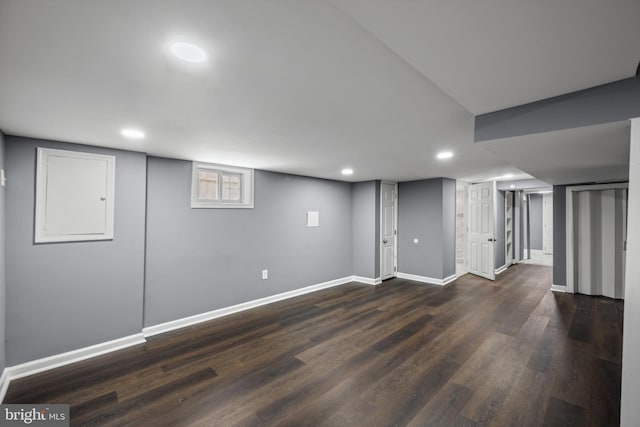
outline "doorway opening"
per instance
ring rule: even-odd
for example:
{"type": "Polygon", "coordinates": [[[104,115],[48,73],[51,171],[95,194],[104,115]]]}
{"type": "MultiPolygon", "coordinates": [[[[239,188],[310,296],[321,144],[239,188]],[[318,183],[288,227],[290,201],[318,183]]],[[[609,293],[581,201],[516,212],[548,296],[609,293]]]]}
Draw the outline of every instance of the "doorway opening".
{"type": "Polygon", "coordinates": [[[385,280],[397,276],[397,255],[396,251],[397,245],[397,221],[398,185],[394,182],[388,182],[382,181],[380,188],[380,208],[381,212],[380,231],[380,266],[381,280],[385,280]]]}
{"type": "Polygon", "coordinates": [[[532,190],[525,190],[522,195],[521,209],[522,221],[522,234],[521,239],[523,243],[521,263],[551,266],[553,265],[553,190],[546,189],[542,190],[538,189],[532,190]]]}

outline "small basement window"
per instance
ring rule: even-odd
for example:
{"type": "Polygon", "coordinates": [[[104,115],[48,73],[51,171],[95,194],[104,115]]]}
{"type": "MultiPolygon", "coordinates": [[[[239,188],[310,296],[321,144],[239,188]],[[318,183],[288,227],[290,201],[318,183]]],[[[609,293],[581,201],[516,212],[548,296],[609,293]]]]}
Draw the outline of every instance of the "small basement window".
{"type": "Polygon", "coordinates": [[[191,208],[253,208],[253,169],[213,164],[194,162],[192,176],[191,208]]]}

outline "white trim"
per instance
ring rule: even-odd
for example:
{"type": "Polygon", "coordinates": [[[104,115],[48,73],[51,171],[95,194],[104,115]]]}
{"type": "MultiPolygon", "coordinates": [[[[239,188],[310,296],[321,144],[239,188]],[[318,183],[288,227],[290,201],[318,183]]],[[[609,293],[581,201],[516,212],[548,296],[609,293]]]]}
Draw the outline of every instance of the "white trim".
{"type": "Polygon", "coordinates": [[[456,280],[459,277],[455,274],[452,275],[447,277],[443,279],[442,278],[443,285],[446,285],[456,280]]]}
{"type": "Polygon", "coordinates": [[[423,276],[405,273],[397,272],[397,276],[398,278],[410,280],[430,284],[443,286],[456,280],[457,276],[454,274],[450,276],[443,279],[440,279],[423,276]]]}
{"type": "Polygon", "coordinates": [[[574,215],[573,208],[573,192],[584,191],[591,191],[615,189],[628,189],[629,185],[628,183],[603,184],[572,186],[566,187],[566,198],[565,202],[566,206],[566,232],[565,236],[566,242],[566,278],[567,282],[566,289],[566,293],[575,293],[574,282],[574,238],[573,231],[574,227],[573,220],[574,215]]]}
{"type": "Polygon", "coordinates": [[[494,270],[495,275],[498,275],[502,273],[507,270],[507,269],[509,265],[507,264],[504,265],[494,270]]]}
{"type": "Polygon", "coordinates": [[[558,285],[552,284],[551,288],[550,289],[551,291],[558,292],[566,293],[567,291],[567,287],[564,285],[558,285]]]}
{"type": "Polygon", "coordinates": [[[373,278],[364,277],[360,276],[354,276],[356,275],[352,276],[352,281],[353,281],[370,285],[378,285],[382,283],[381,277],[373,278]]]}
{"type": "Polygon", "coordinates": [[[0,403],[3,400],[11,381],[17,379],[85,360],[132,346],[145,343],[147,337],[189,326],[220,317],[257,307],[277,301],[356,281],[366,284],[377,285],[381,283],[381,278],[367,278],[359,276],[347,276],[341,278],[251,301],[220,309],[144,328],[141,333],[51,356],[5,368],[0,378],[0,403]]]}
{"type": "Polygon", "coordinates": [[[35,360],[18,365],[6,367],[0,380],[2,387],[0,390],[0,396],[3,400],[6,389],[11,381],[74,363],[82,361],[129,347],[147,342],[141,332],[133,335],[94,345],[47,357],[35,360]]]}
{"type": "Polygon", "coordinates": [[[3,401],[9,386],[10,380],[9,381],[9,376],[6,368],[5,368],[2,373],[0,377],[0,403],[4,402],[3,401]]]}
{"type": "Polygon", "coordinates": [[[143,328],[142,332],[145,337],[149,337],[211,320],[228,315],[254,308],[293,297],[344,284],[354,281],[354,275],[345,277],[302,288],[270,296],[223,308],[166,322],[143,328]]]}
{"type": "Polygon", "coordinates": [[[34,243],[47,243],[60,242],[83,241],[113,240],[114,236],[115,200],[115,170],[116,156],[57,149],[37,147],[36,182],[34,233],[34,243]],[[104,196],[101,196],[105,204],[104,233],[66,234],[51,234],[47,229],[46,217],[47,203],[47,183],[49,179],[49,157],[53,157],[97,161],[102,161],[106,163],[107,175],[105,181],[106,187],[104,196]]]}

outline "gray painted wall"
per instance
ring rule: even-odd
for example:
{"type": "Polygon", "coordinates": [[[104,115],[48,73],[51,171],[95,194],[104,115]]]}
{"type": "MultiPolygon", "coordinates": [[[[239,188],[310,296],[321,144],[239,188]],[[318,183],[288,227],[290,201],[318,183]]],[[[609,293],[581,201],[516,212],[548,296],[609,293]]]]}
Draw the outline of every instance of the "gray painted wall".
{"type": "Polygon", "coordinates": [[[362,182],[354,183],[352,189],[352,202],[353,220],[352,224],[353,260],[353,274],[359,276],[370,278],[375,278],[379,277],[376,273],[376,252],[379,259],[379,222],[377,221],[380,213],[376,214],[376,200],[379,204],[379,194],[376,199],[376,190],[377,186],[375,181],[362,182]]]}
{"type": "Polygon", "coordinates": [[[352,275],[352,216],[351,187],[349,183],[260,171],[255,170],[255,209],[190,209],[191,162],[149,157],[148,164],[147,250],[144,324],[148,326],[352,275]],[[320,227],[306,228],[306,213],[310,210],[320,211],[320,227]],[[269,269],[269,280],[261,280],[262,269],[269,269]]]}
{"type": "Polygon", "coordinates": [[[496,239],[494,255],[495,259],[495,270],[505,265],[505,191],[496,191],[496,205],[497,209],[496,216],[496,239]]]}
{"type": "Polygon", "coordinates": [[[530,248],[533,250],[543,250],[543,196],[540,194],[530,194],[530,209],[529,211],[531,216],[530,221],[530,232],[531,244],[530,248]]]}
{"type": "Polygon", "coordinates": [[[7,311],[6,315],[7,365],[13,365],[119,338],[140,332],[142,325],[145,198],[145,154],[129,152],[80,145],[8,136],[6,140],[6,166],[8,179],[6,190],[6,248],[6,293],[7,311]],[[113,241],[55,243],[34,245],[33,239],[36,150],[37,146],[112,155],[116,155],[115,234],[113,241]]]}
{"type": "MultiPolygon", "coordinates": [[[[0,187],[0,376],[6,365],[5,339],[6,291],[6,275],[5,252],[5,187],[0,187]]],[[[5,138],[3,133],[0,129],[0,168],[5,168],[5,138]]]]}
{"type": "Polygon", "coordinates": [[[560,286],[566,286],[566,185],[558,185],[553,187],[553,284],[560,286]]]}
{"type": "Polygon", "coordinates": [[[474,141],[482,141],[559,130],[620,121],[640,116],[640,77],[633,77],[627,79],[519,106],[498,111],[479,115],[475,117],[475,126],[474,141]]]}
{"type": "Polygon", "coordinates": [[[441,279],[455,273],[455,180],[438,178],[434,179],[405,182],[399,183],[398,198],[398,268],[399,272],[441,279]],[[413,242],[417,237],[418,243],[413,242]]]}

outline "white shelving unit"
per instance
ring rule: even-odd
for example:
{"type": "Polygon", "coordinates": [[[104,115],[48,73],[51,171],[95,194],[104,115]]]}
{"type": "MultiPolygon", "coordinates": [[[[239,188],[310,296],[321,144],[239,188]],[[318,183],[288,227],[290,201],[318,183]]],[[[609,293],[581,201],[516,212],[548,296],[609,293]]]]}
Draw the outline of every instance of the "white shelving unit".
{"type": "Polygon", "coordinates": [[[505,197],[505,261],[506,265],[512,264],[513,260],[514,223],[513,206],[513,192],[506,192],[505,197]]]}

